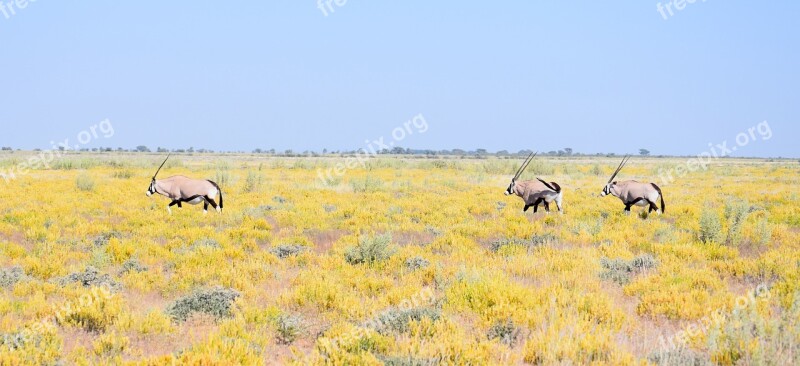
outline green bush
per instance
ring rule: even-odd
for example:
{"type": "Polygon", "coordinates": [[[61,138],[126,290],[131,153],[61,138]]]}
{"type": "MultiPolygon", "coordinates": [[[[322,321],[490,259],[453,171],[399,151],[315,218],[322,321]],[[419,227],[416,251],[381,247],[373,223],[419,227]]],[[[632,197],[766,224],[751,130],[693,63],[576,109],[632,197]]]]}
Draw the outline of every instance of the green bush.
{"type": "Polygon", "coordinates": [[[129,170],[121,170],[119,171],[115,171],[112,176],[115,178],[120,179],[129,179],[134,176],[133,172],[129,170]]]}
{"type": "Polygon", "coordinates": [[[269,250],[269,252],[282,259],[297,255],[306,250],[305,246],[297,244],[281,244],[269,250]]]}
{"type": "Polygon", "coordinates": [[[191,250],[196,250],[202,248],[221,249],[222,245],[214,239],[210,238],[203,238],[195,241],[188,249],[191,250]]]}
{"type": "Polygon", "coordinates": [[[360,237],[358,245],[348,248],[345,254],[346,261],[351,264],[371,264],[385,260],[393,256],[394,250],[391,245],[392,238],[390,234],[386,234],[373,237],[360,237]]]}
{"type": "Polygon", "coordinates": [[[215,171],[214,175],[212,180],[216,183],[221,186],[226,186],[224,185],[232,184],[232,179],[233,181],[231,174],[228,170],[229,169],[219,170],[215,171]]]}
{"type": "Polygon", "coordinates": [[[772,238],[772,228],[768,221],[766,217],[758,221],[756,228],[756,235],[759,241],[759,244],[764,245],[769,244],[772,238]]]}
{"type": "Polygon", "coordinates": [[[249,171],[246,177],[244,186],[243,191],[248,193],[255,192],[259,190],[263,182],[263,177],[261,174],[251,171],[249,171]]]}
{"type": "Polygon", "coordinates": [[[405,267],[410,270],[413,271],[420,269],[426,268],[430,265],[429,261],[421,257],[417,256],[417,257],[408,258],[405,262],[405,267]]]}
{"type": "Polygon", "coordinates": [[[94,241],[93,242],[95,247],[102,247],[108,244],[111,238],[118,238],[122,237],[121,233],[120,233],[116,231],[111,231],[109,232],[103,233],[95,237],[94,241]]]}
{"type": "Polygon", "coordinates": [[[409,332],[411,322],[416,321],[420,321],[425,318],[435,321],[439,319],[441,315],[438,309],[424,307],[426,308],[414,308],[410,309],[392,308],[382,313],[373,319],[370,324],[372,328],[382,335],[397,334],[403,334],[409,332]]]}
{"type": "Polygon", "coordinates": [[[531,239],[531,245],[535,247],[556,243],[558,242],[558,238],[553,234],[549,233],[539,234],[534,235],[531,239]]]}
{"type": "Polygon", "coordinates": [[[487,338],[490,340],[498,339],[502,343],[512,347],[517,344],[521,337],[521,329],[515,325],[513,321],[510,319],[504,322],[497,322],[491,326],[487,332],[487,338]]]}
{"type": "Polygon", "coordinates": [[[81,174],[76,177],[76,186],[79,190],[88,192],[93,190],[95,185],[94,181],[92,179],[89,175],[85,174],[81,174]]]}
{"type": "Polygon", "coordinates": [[[383,362],[383,366],[429,366],[442,365],[447,363],[437,358],[418,358],[409,354],[408,356],[382,356],[378,358],[383,362]]]}
{"type": "Polygon", "coordinates": [[[278,343],[288,345],[292,343],[302,335],[304,331],[304,327],[302,319],[298,316],[280,315],[276,320],[275,328],[276,328],[278,343]]]}
{"type": "Polygon", "coordinates": [[[378,178],[374,178],[370,176],[366,176],[364,179],[351,179],[350,184],[352,188],[355,193],[370,193],[378,191],[382,188],[384,184],[382,180],[378,178]]]}
{"type": "Polygon", "coordinates": [[[148,267],[141,264],[135,259],[132,258],[123,263],[121,269],[119,273],[121,275],[127,274],[133,272],[139,273],[149,271],[148,267]]]}
{"type": "Polygon", "coordinates": [[[490,245],[490,250],[493,252],[498,252],[502,248],[508,246],[519,246],[523,247],[529,251],[536,248],[558,242],[558,238],[554,235],[550,233],[545,233],[543,234],[536,234],[528,240],[517,238],[501,239],[493,241],[490,245]]]}
{"type": "Polygon", "coordinates": [[[747,201],[743,200],[731,200],[726,203],[725,210],[725,215],[728,225],[727,242],[732,245],[737,245],[741,244],[743,237],[742,232],[742,228],[750,212],[751,207],[747,201]]]}
{"type": "Polygon", "coordinates": [[[615,282],[620,285],[624,285],[630,282],[633,276],[642,272],[655,268],[658,265],[656,260],[651,254],[645,254],[635,258],[631,261],[627,261],[622,259],[614,259],[602,258],[600,263],[603,269],[599,276],[602,280],[615,282]]]}
{"type": "Polygon", "coordinates": [[[64,286],[75,283],[79,284],[85,288],[98,287],[104,287],[110,291],[114,292],[121,289],[121,285],[112,279],[110,275],[106,274],[99,275],[99,270],[89,265],[83,272],[76,272],[62,278],[58,279],[59,285],[64,286]]]}
{"type": "Polygon", "coordinates": [[[4,350],[12,351],[19,350],[24,348],[32,342],[37,343],[41,341],[41,337],[37,335],[34,338],[24,332],[15,332],[13,333],[6,333],[0,334],[0,350],[4,350]]]}
{"type": "Polygon", "coordinates": [[[670,350],[666,350],[662,352],[657,352],[648,357],[648,360],[654,364],[660,366],[711,366],[712,364],[709,359],[701,354],[686,347],[677,347],[670,350]]]}
{"type": "Polygon", "coordinates": [[[727,320],[721,324],[714,324],[709,332],[708,342],[709,350],[713,357],[723,360],[729,360],[731,364],[752,365],[800,365],[800,294],[795,292],[793,304],[788,308],[783,308],[780,313],[770,317],[764,317],[751,302],[746,308],[733,310],[727,320]]]}
{"type": "Polygon", "coordinates": [[[652,255],[648,254],[644,254],[639,256],[635,258],[630,262],[630,266],[634,272],[638,271],[642,271],[654,268],[657,266],[657,261],[652,255]]]}
{"type": "Polygon", "coordinates": [[[707,208],[702,211],[699,224],[701,225],[698,234],[698,239],[704,243],[721,243],[724,237],[722,226],[719,216],[715,211],[709,208],[707,208]]]}
{"type": "Polygon", "coordinates": [[[10,267],[12,268],[4,269],[0,270],[0,288],[8,288],[13,287],[17,283],[22,280],[25,276],[23,269],[20,267],[10,267]]]}
{"type": "Polygon", "coordinates": [[[207,290],[199,290],[175,301],[166,308],[165,313],[177,322],[182,322],[188,319],[192,314],[197,313],[207,314],[218,320],[232,316],[231,309],[233,302],[240,296],[239,292],[232,289],[218,288],[207,290]]]}
{"type": "Polygon", "coordinates": [[[527,240],[518,238],[505,238],[503,239],[494,240],[490,245],[490,250],[495,253],[499,252],[501,248],[508,246],[517,246],[526,247],[531,243],[527,240]]]}

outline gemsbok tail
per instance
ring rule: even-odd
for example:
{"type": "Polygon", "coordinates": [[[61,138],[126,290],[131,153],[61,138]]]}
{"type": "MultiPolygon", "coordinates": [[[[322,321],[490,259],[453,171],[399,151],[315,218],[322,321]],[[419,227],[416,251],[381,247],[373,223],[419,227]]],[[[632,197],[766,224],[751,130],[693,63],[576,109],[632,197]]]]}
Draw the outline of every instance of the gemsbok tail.
{"type": "Polygon", "coordinates": [[[655,183],[651,183],[651,184],[657,191],[659,193],[660,199],[661,210],[662,214],[665,213],[665,204],[663,194],[661,190],[655,183]]]}
{"type": "Polygon", "coordinates": [[[561,188],[557,183],[553,182],[551,182],[549,183],[539,178],[536,179],[538,180],[542,183],[548,188],[556,192],[556,193],[560,193],[561,192],[561,188]]]}
{"type": "Polygon", "coordinates": [[[219,185],[216,183],[210,180],[207,180],[218,190],[219,194],[219,202],[220,212],[224,207],[223,198],[223,194],[221,189],[219,185]]]}

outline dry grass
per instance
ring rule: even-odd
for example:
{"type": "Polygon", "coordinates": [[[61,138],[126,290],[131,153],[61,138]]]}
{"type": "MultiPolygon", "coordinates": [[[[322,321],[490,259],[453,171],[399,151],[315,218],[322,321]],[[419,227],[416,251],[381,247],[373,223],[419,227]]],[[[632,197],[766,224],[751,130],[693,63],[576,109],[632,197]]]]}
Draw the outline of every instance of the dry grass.
{"type": "MultiPolygon", "coordinates": [[[[144,197],[153,159],[120,155],[113,166],[92,163],[92,155],[80,158],[86,170],[35,171],[12,182],[14,189],[0,209],[0,269],[22,267],[24,279],[0,290],[0,335],[23,334],[34,342],[0,353],[0,363],[250,364],[380,364],[381,360],[437,361],[443,364],[496,364],[555,363],[642,364],[654,359],[663,338],[673,337],[717,311],[731,315],[744,295],[746,313],[736,313],[685,339],[692,355],[721,364],[774,361],[800,354],[791,344],[800,344],[800,333],[791,321],[800,284],[800,204],[796,189],[800,175],[796,163],[747,160],[719,161],[709,172],[697,171],[672,184],[660,184],[667,198],[667,215],[644,218],[623,215],[618,199],[596,197],[606,179],[597,170],[611,171],[617,159],[592,158],[550,159],[541,172],[564,188],[565,215],[523,213],[520,199],[502,195],[513,171],[501,173],[510,161],[383,159],[368,170],[350,170],[336,187],[317,184],[316,167],[331,167],[333,159],[267,159],[249,156],[185,156],[161,173],[211,177],[221,170],[231,179],[225,187],[225,213],[202,215],[200,207],[187,205],[167,216],[165,199],[144,197]],[[56,280],[92,265],[122,286],[108,308],[86,305],[90,315],[112,320],[105,328],[91,333],[78,325],[54,322],[51,318],[93,290],[74,285],[62,285],[56,280]],[[165,311],[172,302],[198,290],[219,287],[235,289],[241,295],[232,306],[230,319],[193,314],[186,322],[172,322],[165,311]],[[379,260],[348,263],[348,254],[361,240],[391,234],[390,251],[379,260]],[[657,260],[658,266],[630,273],[622,282],[603,280],[603,257],[623,264],[647,255],[657,260]],[[697,238],[704,209],[720,217],[720,232],[735,234],[731,243],[704,243],[697,238]],[[289,344],[278,336],[276,324],[289,315],[302,319],[303,332],[289,344]],[[383,314],[414,314],[419,308],[438,316],[403,317],[397,327],[376,328],[368,322],[383,314]],[[725,203],[744,197],[753,208],[739,220],[725,219],[725,203]],[[305,247],[279,259],[274,249],[281,245],[305,247]],[[119,271],[132,258],[147,271],[119,271]],[[769,284],[768,296],[748,297],[758,285],[769,284]],[[94,182],[92,190],[76,189],[77,178],[94,182]],[[755,333],[744,334],[742,324],[757,324],[755,333]],[[246,177],[261,165],[256,185],[246,177]],[[747,347],[734,347],[740,339],[749,342],[747,347]],[[114,177],[121,170],[130,178],[114,177]]],[[[633,161],[620,179],[657,180],[655,167],[675,165],[682,161],[649,158],[633,161]]]]}

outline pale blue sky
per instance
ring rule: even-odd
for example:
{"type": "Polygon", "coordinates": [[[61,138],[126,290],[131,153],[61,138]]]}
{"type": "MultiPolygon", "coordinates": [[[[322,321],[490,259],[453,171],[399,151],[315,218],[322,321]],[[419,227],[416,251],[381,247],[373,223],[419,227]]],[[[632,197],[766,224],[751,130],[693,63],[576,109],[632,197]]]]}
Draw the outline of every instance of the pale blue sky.
{"type": "Polygon", "coordinates": [[[391,131],[421,112],[429,125],[428,132],[408,136],[397,144],[411,148],[517,150],[529,148],[544,151],[570,147],[579,152],[635,152],[644,147],[656,154],[697,154],[707,150],[709,142],[733,141],[738,133],[766,120],[774,133],[770,140],[753,142],[737,151],[740,156],[798,156],[797,139],[800,135],[800,26],[800,3],[787,1],[697,1],[664,21],[654,1],[619,2],[607,1],[558,2],[552,1],[349,1],[326,17],[313,0],[245,1],[70,1],[38,0],[7,18],[0,12],[0,145],[27,148],[48,148],[51,141],[74,140],[78,133],[106,118],[114,124],[114,137],[92,141],[91,146],[132,147],[138,145],[249,151],[255,148],[307,150],[362,148],[366,139],[391,138],[391,131]]]}

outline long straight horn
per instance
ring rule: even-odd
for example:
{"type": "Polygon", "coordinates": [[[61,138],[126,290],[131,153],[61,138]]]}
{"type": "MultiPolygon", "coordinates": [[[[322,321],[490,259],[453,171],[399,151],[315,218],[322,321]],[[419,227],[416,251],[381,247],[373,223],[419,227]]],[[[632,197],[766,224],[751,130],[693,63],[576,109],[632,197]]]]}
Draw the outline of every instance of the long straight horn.
{"type": "Polygon", "coordinates": [[[534,152],[529,155],[525,160],[516,173],[514,177],[514,180],[518,179],[519,177],[524,171],[533,159],[538,153],[539,152],[534,152]]]}
{"type": "Polygon", "coordinates": [[[154,179],[156,178],[158,173],[159,173],[161,169],[164,165],[171,155],[171,152],[160,166],[154,175],[153,178],[154,179]]]}
{"type": "Polygon", "coordinates": [[[630,157],[630,155],[626,155],[623,159],[622,161],[609,180],[608,183],[611,183],[617,175],[619,172],[625,165],[629,159],[630,157]]]}

